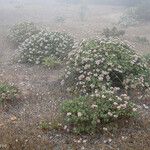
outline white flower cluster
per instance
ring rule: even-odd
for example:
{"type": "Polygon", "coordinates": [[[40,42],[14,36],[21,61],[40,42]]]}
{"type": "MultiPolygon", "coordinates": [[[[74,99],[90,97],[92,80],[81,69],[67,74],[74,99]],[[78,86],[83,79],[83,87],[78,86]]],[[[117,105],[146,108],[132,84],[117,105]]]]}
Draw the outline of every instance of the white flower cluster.
{"type": "Polygon", "coordinates": [[[20,44],[26,40],[26,39],[35,34],[39,32],[39,30],[34,23],[30,22],[24,22],[17,24],[13,26],[10,30],[9,36],[8,37],[10,40],[11,41],[18,45],[19,44],[20,44]]]}
{"type": "MultiPolygon", "coordinates": [[[[111,121],[117,120],[119,118],[127,118],[134,117],[138,114],[137,111],[138,111],[137,106],[133,103],[131,101],[130,97],[126,94],[122,94],[118,96],[117,97],[116,90],[112,91],[113,90],[101,90],[103,91],[98,91],[96,92],[100,94],[98,95],[94,94],[90,96],[81,97],[67,102],[63,105],[63,109],[65,116],[65,120],[67,121],[67,125],[69,124],[68,128],[72,129],[70,128],[74,127],[82,133],[83,129],[87,132],[91,132],[91,129],[95,129],[97,128],[99,124],[104,125],[111,121]]],[[[103,130],[107,131],[107,128],[104,126],[103,130]]]]}
{"type": "Polygon", "coordinates": [[[70,36],[64,33],[54,32],[50,32],[43,30],[45,31],[41,31],[37,34],[33,35],[22,43],[19,48],[19,51],[21,51],[21,61],[25,63],[30,63],[41,64],[44,58],[47,57],[55,57],[61,60],[63,60],[72,49],[74,42],[73,38],[70,36]]]}
{"type": "Polygon", "coordinates": [[[97,91],[103,89],[110,89],[110,87],[117,87],[122,88],[127,90],[131,89],[135,89],[146,90],[150,88],[150,84],[149,80],[150,74],[149,68],[143,58],[137,54],[127,45],[123,43],[119,43],[118,41],[108,40],[91,40],[89,41],[85,41],[80,44],[79,48],[71,52],[68,57],[67,67],[66,71],[65,80],[61,83],[66,83],[68,87],[69,91],[77,92],[87,95],[93,93],[97,94],[97,91]]]}

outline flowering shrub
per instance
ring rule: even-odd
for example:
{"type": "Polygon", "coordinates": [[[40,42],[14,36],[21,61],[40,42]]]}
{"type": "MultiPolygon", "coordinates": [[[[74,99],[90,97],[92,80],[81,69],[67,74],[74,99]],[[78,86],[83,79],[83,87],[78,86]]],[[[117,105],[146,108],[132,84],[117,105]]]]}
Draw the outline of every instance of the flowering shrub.
{"type": "Polygon", "coordinates": [[[21,61],[25,63],[33,63],[40,64],[42,63],[44,58],[47,57],[55,57],[58,59],[62,60],[65,58],[69,51],[71,51],[74,43],[72,38],[68,35],[64,33],[54,32],[42,31],[37,34],[33,35],[29,38],[24,41],[26,42],[23,42],[19,48],[19,49],[21,52],[21,61]]]}
{"type": "Polygon", "coordinates": [[[131,8],[127,9],[123,15],[121,17],[119,21],[119,24],[124,27],[133,26],[139,23],[139,22],[135,17],[135,8],[131,8]]]}
{"type": "Polygon", "coordinates": [[[13,101],[13,100],[17,99],[18,91],[18,89],[16,87],[5,84],[0,83],[0,105],[2,105],[9,101],[13,101]]]}
{"type": "Polygon", "coordinates": [[[146,62],[142,57],[136,54],[134,50],[133,50],[127,45],[123,43],[113,40],[88,40],[90,41],[85,41],[81,43],[80,47],[76,50],[70,53],[68,57],[67,67],[65,76],[65,80],[61,82],[64,83],[68,86],[67,90],[80,94],[87,95],[94,93],[98,90],[106,89],[110,89],[110,87],[117,87],[123,89],[127,91],[138,89],[142,93],[147,90],[149,90],[150,84],[149,82],[150,72],[146,62]]]}
{"type": "Polygon", "coordinates": [[[30,22],[23,22],[18,24],[17,24],[13,26],[10,30],[10,35],[8,36],[11,41],[18,45],[22,43],[23,42],[32,35],[38,33],[39,31],[39,30],[35,25],[34,23],[30,22]]]}
{"type": "Polygon", "coordinates": [[[129,102],[130,98],[125,94],[120,95],[122,96],[116,96],[114,92],[110,91],[103,90],[102,92],[97,92],[97,94],[90,96],[80,97],[72,100],[66,101],[64,103],[62,107],[62,110],[65,117],[65,122],[67,126],[68,129],[76,133],[89,133],[94,132],[98,129],[99,129],[106,126],[105,125],[111,122],[124,118],[135,117],[137,114],[137,109],[135,105],[130,100],[129,102]]]}

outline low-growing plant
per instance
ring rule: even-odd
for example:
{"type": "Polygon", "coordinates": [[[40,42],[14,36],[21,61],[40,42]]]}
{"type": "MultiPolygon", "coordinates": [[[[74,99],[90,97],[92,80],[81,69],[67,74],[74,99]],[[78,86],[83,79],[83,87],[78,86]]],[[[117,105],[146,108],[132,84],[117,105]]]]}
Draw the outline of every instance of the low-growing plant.
{"type": "Polygon", "coordinates": [[[0,84],[0,105],[4,105],[8,102],[12,102],[18,98],[18,89],[15,87],[7,84],[1,83],[0,84]]]}
{"type": "Polygon", "coordinates": [[[97,93],[91,96],[87,96],[76,98],[72,100],[68,100],[63,103],[62,107],[62,111],[64,115],[66,125],[70,130],[71,131],[75,133],[92,133],[97,131],[105,127],[106,125],[107,124],[123,118],[124,119],[130,118],[131,117],[135,117],[137,114],[137,109],[134,103],[132,103],[127,95],[125,94],[118,96],[111,91],[108,91],[104,90],[100,92],[98,90],[97,93]]]}
{"type": "Polygon", "coordinates": [[[118,30],[117,27],[113,27],[112,29],[107,28],[103,29],[103,31],[102,36],[103,34],[106,38],[115,37],[120,37],[124,36],[125,32],[124,30],[118,30]]]}
{"type": "Polygon", "coordinates": [[[50,124],[46,121],[42,121],[42,123],[41,121],[39,125],[40,129],[45,130],[49,130],[50,128],[50,124]]]}
{"type": "Polygon", "coordinates": [[[22,43],[19,48],[19,51],[21,51],[20,61],[24,63],[39,64],[43,63],[43,59],[44,59],[47,57],[54,57],[60,60],[64,60],[68,53],[72,50],[74,43],[74,41],[72,37],[64,33],[54,32],[42,31],[37,34],[33,35],[29,38],[25,40],[26,41],[22,43]]]}
{"type": "Polygon", "coordinates": [[[30,22],[24,22],[16,24],[10,29],[8,37],[10,41],[11,41],[15,44],[18,45],[25,41],[26,39],[35,34],[39,32],[39,30],[34,23],[30,22]]]}
{"type": "Polygon", "coordinates": [[[81,43],[79,47],[74,51],[69,54],[68,59],[65,76],[65,79],[61,82],[66,84],[68,88],[66,89],[74,93],[85,95],[89,95],[93,93],[97,90],[108,89],[111,87],[117,87],[128,92],[128,91],[137,90],[146,96],[145,92],[149,93],[150,85],[150,79],[149,81],[150,74],[150,70],[144,58],[136,53],[131,47],[126,44],[117,41],[111,40],[88,40],[81,43]]]}
{"type": "Polygon", "coordinates": [[[43,60],[42,64],[47,67],[51,69],[54,69],[58,67],[59,65],[60,67],[61,62],[55,58],[53,57],[45,57],[43,60]]]}

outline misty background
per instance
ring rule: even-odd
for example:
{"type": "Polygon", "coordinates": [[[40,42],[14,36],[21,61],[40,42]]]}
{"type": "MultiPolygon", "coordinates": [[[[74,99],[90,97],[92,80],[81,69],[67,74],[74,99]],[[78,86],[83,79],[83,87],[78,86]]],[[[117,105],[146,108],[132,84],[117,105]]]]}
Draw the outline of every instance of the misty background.
{"type": "MultiPolygon", "coordinates": [[[[59,31],[63,32],[64,31],[73,35],[76,39],[88,38],[92,37],[101,36],[103,29],[107,27],[112,28],[110,27],[116,26],[122,29],[122,28],[126,30],[125,39],[126,39],[132,42],[135,36],[140,36],[145,37],[150,41],[150,31],[149,27],[150,13],[150,1],[148,0],[88,0],[0,0],[0,29],[1,33],[9,28],[13,25],[20,22],[27,21],[33,22],[39,25],[49,29],[52,31],[59,31]],[[128,28],[120,26],[120,21],[122,18],[127,22],[127,26],[129,24],[128,28]],[[139,9],[135,12],[131,12],[135,7],[139,9]],[[140,17],[137,17],[138,12],[140,17]],[[135,23],[140,20],[140,23],[135,23]],[[126,14],[129,16],[124,16],[126,14]],[[128,17],[132,16],[132,18],[128,17]]],[[[148,48],[142,44],[137,46],[139,50],[143,49],[147,52],[149,48],[148,48]]]]}

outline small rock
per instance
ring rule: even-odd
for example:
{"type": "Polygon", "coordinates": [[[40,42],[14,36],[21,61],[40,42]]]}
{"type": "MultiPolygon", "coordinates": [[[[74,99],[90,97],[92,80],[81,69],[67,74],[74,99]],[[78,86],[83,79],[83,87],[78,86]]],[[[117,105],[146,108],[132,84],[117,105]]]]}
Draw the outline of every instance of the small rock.
{"type": "Polygon", "coordinates": [[[12,121],[16,121],[17,119],[17,117],[15,116],[13,116],[9,119],[12,121]]]}
{"type": "Polygon", "coordinates": [[[41,135],[36,136],[39,138],[41,138],[41,135]]]}
{"type": "Polygon", "coordinates": [[[144,104],[143,104],[143,107],[146,109],[150,108],[146,105],[144,104]]]}

